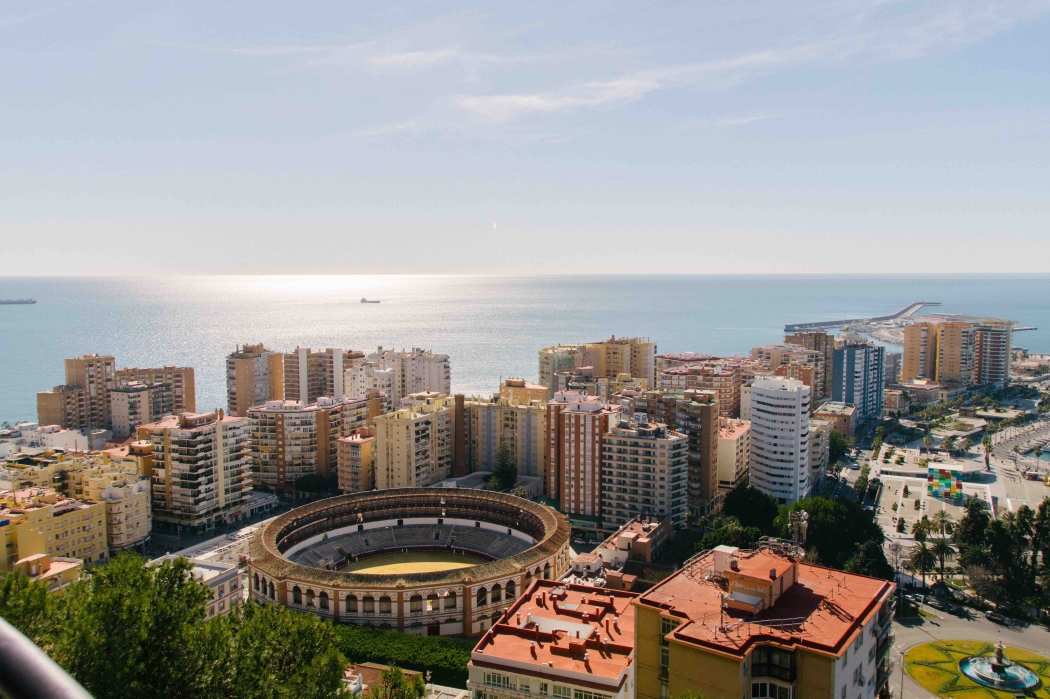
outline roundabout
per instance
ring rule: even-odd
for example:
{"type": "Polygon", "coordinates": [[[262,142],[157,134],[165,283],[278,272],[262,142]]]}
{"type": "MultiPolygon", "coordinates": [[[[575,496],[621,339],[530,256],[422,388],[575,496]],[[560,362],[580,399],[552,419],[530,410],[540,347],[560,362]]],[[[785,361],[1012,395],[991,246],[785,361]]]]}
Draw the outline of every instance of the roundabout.
{"type": "Polygon", "coordinates": [[[904,656],[904,668],[911,679],[936,696],[944,698],[977,697],[995,699],[1012,699],[1016,696],[1029,696],[1050,699],[1050,658],[1021,648],[979,641],[957,640],[944,640],[920,644],[909,649],[904,656]]]}

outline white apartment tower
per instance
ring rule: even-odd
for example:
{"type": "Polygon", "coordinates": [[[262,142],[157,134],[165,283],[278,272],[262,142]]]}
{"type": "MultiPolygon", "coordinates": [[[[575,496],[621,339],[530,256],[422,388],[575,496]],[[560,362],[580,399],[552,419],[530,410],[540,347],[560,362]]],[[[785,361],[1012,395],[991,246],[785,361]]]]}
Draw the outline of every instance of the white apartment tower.
{"type": "Polygon", "coordinates": [[[362,364],[366,366],[389,369],[393,371],[390,401],[391,407],[399,405],[402,398],[417,393],[436,393],[447,395],[451,393],[451,376],[449,355],[434,353],[428,350],[414,348],[410,351],[386,349],[379,347],[376,352],[370,354],[362,364]]]}
{"type": "Polygon", "coordinates": [[[750,484],[772,496],[782,504],[788,505],[808,496],[811,487],[810,476],[810,411],[811,389],[800,380],[781,378],[756,378],[751,387],[751,405],[750,484]]]}
{"type": "Polygon", "coordinates": [[[373,391],[377,391],[382,398],[382,412],[389,412],[394,409],[397,404],[395,396],[398,391],[397,384],[397,378],[393,369],[366,361],[345,371],[344,386],[350,396],[358,397],[371,395],[373,391]]]}

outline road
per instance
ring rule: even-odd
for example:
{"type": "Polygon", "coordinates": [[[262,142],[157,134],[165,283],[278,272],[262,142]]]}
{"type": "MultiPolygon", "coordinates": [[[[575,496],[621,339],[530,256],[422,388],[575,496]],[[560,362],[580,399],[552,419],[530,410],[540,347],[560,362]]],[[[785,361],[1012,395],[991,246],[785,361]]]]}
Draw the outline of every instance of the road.
{"type": "MultiPolygon", "coordinates": [[[[935,640],[974,640],[994,642],[1002,641],[1005,645],[1019,647],[1050,656],[1050,631],[1040,625],[1012,622],[1008,625],[999,625],[985,619],[983,614],[969,610],[970,618],[962,618],[924,606],[924,611],[937,615],[941,618],[922,619],[918,617],[894,623],[896,638],[893,650],[897,666],[889,682],[895,696],[901,696],[900,692],[903,667],[899,653],[919,644],[935,640]]],[[[921,687],[904,673],[904,699],[930,699],[936,696],[921,687]]]]}

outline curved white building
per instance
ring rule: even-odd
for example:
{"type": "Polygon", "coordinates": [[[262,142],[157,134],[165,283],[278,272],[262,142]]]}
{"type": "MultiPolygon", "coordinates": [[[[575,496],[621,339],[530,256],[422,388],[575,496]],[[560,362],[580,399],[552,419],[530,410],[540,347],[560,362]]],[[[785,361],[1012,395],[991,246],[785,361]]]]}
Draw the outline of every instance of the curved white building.
{"type": "Polygon", "coordinates": [[[756,378],[751,388],[750,484],[773,496],[782,504],[788,505],[808,496],[810,489],[809,439],[811,391],[809,387],[799,380],[782,378],[756,378]]]}

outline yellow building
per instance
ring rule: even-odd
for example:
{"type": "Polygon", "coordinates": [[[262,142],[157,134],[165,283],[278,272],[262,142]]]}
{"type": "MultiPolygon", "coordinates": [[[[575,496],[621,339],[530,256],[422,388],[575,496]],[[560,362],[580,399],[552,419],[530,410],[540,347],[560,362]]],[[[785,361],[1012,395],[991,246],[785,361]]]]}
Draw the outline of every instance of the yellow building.
{"type": "Polygon", "coordinates": [[[593,366],[595,376],[615,378],[623,373],[633,377],[647,380],[650,386],[656,386],[655,359],[658,345],[647,338],[617,338],[613,336],[608,341],[586,344],[583,351],[583,358],[579,366],[593,366]]]}
{"type": "Polygon", "coordinates": [[[534,400],[545,402],[548,400],[550,393],[548,387],[537,384],[533,384],[528,382],[523,379],[515,379],[511,378],[506,380],[501,384],[499,395],[506,398],[522,399],[528,401],[534,400]]]}
{"type": "Polygon", "coordinates": [[[82,560],[72,558],[54,557],[47,554],[34,554],[18,561],[13,566],[13,570],[20,572],[35,581],[44,583],[48,588],[50,592],[57,592],[79,579],[84,564],[82,560]]]}
{"type": "Polygon", "coordinates": [[[465,402],[467,437],[467,462],[469,471],[491,471],[495,468],[496,451],[501,441],[508,443],[520,476],[546,478],[546,454],[545,445],[546,423],[546,398],[534,399],[500,396],[494,396],[488,399],[477,397],[465,402]]]}
{"type": "Polygon", "coordinates": [[[797,699],[877,696],[892,672],[892,593],[895,586],[890,582],[802,563],[796,555],[802,551],[785,543],[774,542],[751,552],[727,546],[717,547],[650,589],[635,602],[636,607],[637,699],[659,699],[696,691],[711,699],[797,699]]]}
{"type": "Polygon", "coordinates": [[[717,453],[718,488],[723,491],[729,491],[741,484],[747,478],[750,450],[750,421],[721,417],[719,421],[719,431],[717,453]]]}
{"type": "Polygon", "coordinates": [[[960,322],[948,322],[937,327],[937,355],[938,359],[935,380],[942,382],[954,382],[968,385],[974,382],[974,366],[976,346],[976,328],[968,323],[960,322]]]}
{"type": "Polygon", "coordinates": [[[19,560],[38,554],[80,559],[87,563],[101,562],[108,559],[105,505],[101,502],[68,498],[49,488],[31,488],[0,493],[0,541],[4,542],[6,555],[0,563],[0,572],[6,572],[19,560]]]}
{"type": "Polygon", "coordinates": [[[371,427],[360,427],[350,435],[337,440],[337,469],[339,490],[344,493],[372,490],[375,486],[375,463],[376,459],[375,442],[375,429],[371,427]]]}
{"type": "Polygon", "coordinates": [[[376,443],[375,487],[380,490],[407,487],[426,487],[451,476],[453,457],[453,430],[455,406],[455,398],[434,393],[411,394],[403,402],[404,408],[378,416],[375,420],[376,443]]]}
{"type": "Polygon", "coordinates": [[[914,378],[925,378],[936,381],[937,349],[937,326],[932,323],[923,322],[907,326],[904,330],[904,341],[900,382],[904,383],[914,378]]]}
{"type": "Polygon", "coordinates": [[[268,350],[262,343],[253,345],[247,344],[240,346],[226,358],[228,414],[238,416],[246,416],[249,408],[262,404],[270,400],[284,400],[284,355],[279,352],[268,350]]]}

